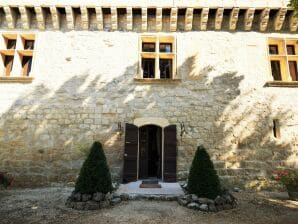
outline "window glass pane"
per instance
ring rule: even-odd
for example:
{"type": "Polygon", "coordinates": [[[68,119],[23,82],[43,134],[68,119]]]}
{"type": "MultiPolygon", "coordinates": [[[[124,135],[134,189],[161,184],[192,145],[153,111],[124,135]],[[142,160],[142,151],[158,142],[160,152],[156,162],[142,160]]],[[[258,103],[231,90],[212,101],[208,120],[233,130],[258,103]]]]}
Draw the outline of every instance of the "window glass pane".
{"type": "Polygon", "coordinates": [[[269,53],[272,54],[279,54],[278,51],[278,45],[269,45],[269,53]]]}
{"type": "Polygon", "coordinates": [[[295,46],[293,45],[287,45],[287,54],[290,55],[295,55],[295,46]]]}
{"type": "Polygon", "coordinates": [[[155,52],[155,43],[142,43],[142,52],[155,52]]]}
{"type": "Polygon", "coordinates": [[[15,49],[16,47],[16,40],[14,39],[8,39],[7,42],[7,49],[15,49]]]}
{"type": "Polygon", "coordinates": [[[160,52],[162,52],[171,53],[172,51],[172,44],[170,43],[161,43],[160,46],[160,52]]]}
{"type": "Polygon", "coordinates": [[[143,77],[144,78],[155,78],[155,59],[144,59],[143,57],[142,61],[143,77]]]}
{"type": "Polygon", "coordinates": [[[163,79],[170,79],[172,75],[172,59],[161,59],[159,60],[160,68],[160,78],[163,79]]]}
{"type": "Polygon", "coordinates": [[[30,56],[23,56],[22,62],[23,74],[25,76],[29,76],[29,74],[31,70],[32,61],[32,57],[30,56]]]}
{"type": "Polygon", "coordinates": [[[292,80],[293,81],[298,81],[298,77],[297,66],[297,62],[295,61],[289,61],[289,69],[292,80]]]}
{"type": "Polygon", "coordinates": [[[280,61],[271,61],[271,65],[272,75],[274,79],[274,80],[278,80],[281,81],[281,72],[280,65],[280,61]]]}
{"type": "Polygon", "coordinates": [[[10,75],[12,69],[13,63],[13,61],[14,57],[12,56],[5,56],[4,62],[5,70],[5,75],[8,75],[6,76],[10,75]]]}
{"type": "Polygon", "coordinates": [[[27,50],[33,50],[34,48],[34,40],[25,40],[24,45],[24,49],[27,50]]]}

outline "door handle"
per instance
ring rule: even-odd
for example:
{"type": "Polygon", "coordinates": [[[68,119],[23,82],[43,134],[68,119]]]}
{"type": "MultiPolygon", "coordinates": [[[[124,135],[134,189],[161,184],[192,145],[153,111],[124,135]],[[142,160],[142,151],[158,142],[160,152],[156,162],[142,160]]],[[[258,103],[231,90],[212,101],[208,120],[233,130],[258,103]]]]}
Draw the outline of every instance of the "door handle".
{"type": "Polygon", "coordinates": [[[128,144],[132,142],[127,141],[126,143],[128,144]]]}
{"type": "Polygon", "coordinates": [[[127,157],[127,153],[124,153],[124,157],[127,157]]]}

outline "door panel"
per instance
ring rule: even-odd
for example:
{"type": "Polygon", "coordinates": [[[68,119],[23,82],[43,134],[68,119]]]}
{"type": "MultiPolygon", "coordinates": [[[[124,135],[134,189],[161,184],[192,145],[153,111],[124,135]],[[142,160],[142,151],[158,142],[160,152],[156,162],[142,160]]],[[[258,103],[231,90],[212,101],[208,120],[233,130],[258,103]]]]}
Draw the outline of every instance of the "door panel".
{"type": "Polygon", "coordinates": [[[176,144],[177,140],[176,137],[177,133],[176,129],[176,125],[170,125],[164,128],[164,181],[167,182],[176,182],[176,169],[177,164],[176,161],[177,153],[176,144]]]}
{"type": "Polygon", "coordinates": [[[132,124],[126,124],[125,129],[125,144],[124,157],[123,178],[123,182],[125,183],[138,180],[137,179],[137,170],[138,150],[138,127],[132,124]]]}
{"type": "Polygon", "coordinates": [[[148,136],[148,130],[147,126],[144,126],[139,129],[139,168],[139,178],[141,179],[148,178],[148,136]]]}

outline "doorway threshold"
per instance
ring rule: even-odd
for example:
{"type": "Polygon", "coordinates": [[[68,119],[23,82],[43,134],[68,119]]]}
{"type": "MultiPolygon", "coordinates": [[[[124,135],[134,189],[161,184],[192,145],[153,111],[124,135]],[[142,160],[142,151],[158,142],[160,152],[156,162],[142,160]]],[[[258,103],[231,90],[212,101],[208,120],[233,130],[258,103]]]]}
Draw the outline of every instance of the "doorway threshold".
{"type": "Polygon", "coordinates": [[[181,187],[179,183],[171,183],[159,182],[159,183],[161,187],[159,188],[140,188],[140,184],[142,184],[142,180],[139,180],[134,182],[130,182],[126,184],[121,184],[117,190],[116,193],[120,195],[126,195],[131,198],[130,199],[142,198],[153,199],[158,199],[163,197],[164,196],[167,198],[173,198],[173,201],[174,200],[180,196],[184,196],[184,192],[181,187]]]}

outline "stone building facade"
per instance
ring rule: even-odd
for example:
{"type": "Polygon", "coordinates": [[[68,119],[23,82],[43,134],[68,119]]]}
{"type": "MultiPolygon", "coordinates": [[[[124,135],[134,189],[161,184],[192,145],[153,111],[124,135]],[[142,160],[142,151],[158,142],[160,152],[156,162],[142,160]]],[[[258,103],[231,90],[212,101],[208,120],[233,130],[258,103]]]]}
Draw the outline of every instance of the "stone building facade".
{"type": "Polygon", "coordinates": [[[0,51],[2,58],[0,70],[0,170],[15,176],[15,185],[46,185],[59,182],[65,183],[74,181],[85,157],[86,151],[93,141],[102,141],[114,180],[122,181],[128,169],[134,168],[135,177],[127,181],[151,175],[149,157],[141,158],[142,135],[158,146],[159,153],[156,168],[157,176],[165,181],[168,166],[175,166],[171,181],[186,179],[197,145],[203,144],[208,150],[224,184],[234,183],[248,187],[260,187],[270,175],[272,170],[278,167],[298,168],[298,101],[296,101],[298,82],[297,66],[298,60],[298,20],[293,15],[293,10],[287,6],[288,1],[276,0],[207,0],[119,1],[72,0],[58,1],[1,0],[0,5],[0,51]],[[132,165],[125,167],[126,156],[131,147],[137,150],[132,165]],[[168,148],[175,151],[172,163],[165,160],[168,148]],[[129,124],[138,130],[129,136],[129,124]],[[167,133],[167,127],[174,127],[173,132],[167,133]]]}

